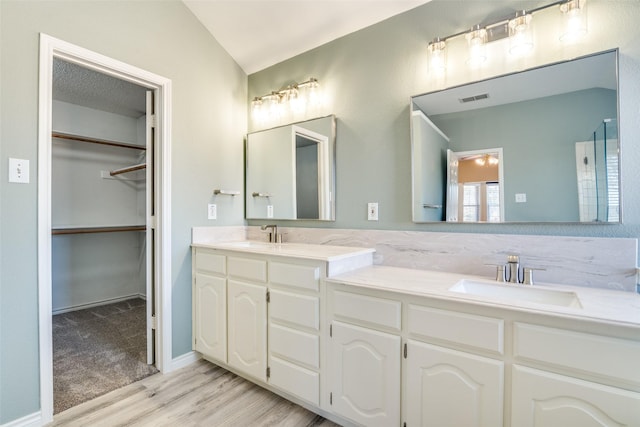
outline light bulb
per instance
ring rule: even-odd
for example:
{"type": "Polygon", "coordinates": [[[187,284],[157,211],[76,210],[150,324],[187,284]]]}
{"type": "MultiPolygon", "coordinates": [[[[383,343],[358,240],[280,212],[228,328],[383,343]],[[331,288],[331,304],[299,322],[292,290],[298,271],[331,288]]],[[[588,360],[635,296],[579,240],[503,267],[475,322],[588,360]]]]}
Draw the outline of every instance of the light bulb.
{"type": "Polygon", "coordinates": [[[428,49],[429,65],[430,69],[435,72],[443,72],[446,68],[447,59],[446,42],[438,37],[428,45],[428,49]]]}
{"type": "Polygon", "coordinates": [[[579,38],[587,33],[587,19],[586,0],[570,0],[560,5],[560,9],[562,13],[563,29],[560,37],[560,41],[569,43],[577,41],[579,38]]]}
{"type": "Polygon", "coordinates": [[[508,22],[509,39],[510,45],[509,52],[514,55],[519,56],[524,55],[533,49],[533,36],[530,23],[532,18],[532,14],[527,14],[526,11],[520,11],[516,13],[516,17],[508,22]]]}
{"type": "Polygon", "coordinates": [[[485,42],[486,44],[487,35],[486,30],[478,25],[475,25],[466,36],[468,43],[469,51],[469,55],[467,62],[470,66],[475,67],[479,66],[487,60],[485,42]]]}

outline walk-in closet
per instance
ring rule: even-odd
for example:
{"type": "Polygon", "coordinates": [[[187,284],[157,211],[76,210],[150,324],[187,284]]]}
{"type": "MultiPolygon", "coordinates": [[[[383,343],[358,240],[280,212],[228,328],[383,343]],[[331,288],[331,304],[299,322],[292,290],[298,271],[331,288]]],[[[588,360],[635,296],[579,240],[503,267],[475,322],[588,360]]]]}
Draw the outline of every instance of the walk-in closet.
{"type": "Polygon", "coordinates": [[[155,373],[151,324],[153,294],[151,282],[149,219],[153,184],[151,144],[147,143],[151,125],[147,115],[150,94],[144,87],[56,58],[53,65],[51,176],[52,313],[54,413],[58,413],[82,402],[155,373]]]}

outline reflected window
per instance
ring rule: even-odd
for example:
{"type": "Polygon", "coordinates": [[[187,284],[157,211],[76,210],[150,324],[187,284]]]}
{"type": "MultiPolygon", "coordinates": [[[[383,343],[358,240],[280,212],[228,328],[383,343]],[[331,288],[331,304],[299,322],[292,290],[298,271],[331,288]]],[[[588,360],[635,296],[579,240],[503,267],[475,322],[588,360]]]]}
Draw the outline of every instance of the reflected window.
{"type": "Polygon", "coordinates": [[[501,211],[500,204],[500,187],[498,182],[483,182],[481,183],[466,183],[462,184],[462,221],[465,222],[500,222],[500,215],[501,211]]]}
{"type": "Polygon", "coordinates": [[[500,212],[501,214],[500,203],[500,187],[498,183],[487,183],[486,186],[487,213],[487,222],[501,222],[500,212]]]}
{"type": "Polygon", "coordinates": [[[463,184],[463,213],[462,217],[464,222],[475,222],[479,221],[480,203],[480,188],[479,184],[476,183],[472,184],[463,184]]]}

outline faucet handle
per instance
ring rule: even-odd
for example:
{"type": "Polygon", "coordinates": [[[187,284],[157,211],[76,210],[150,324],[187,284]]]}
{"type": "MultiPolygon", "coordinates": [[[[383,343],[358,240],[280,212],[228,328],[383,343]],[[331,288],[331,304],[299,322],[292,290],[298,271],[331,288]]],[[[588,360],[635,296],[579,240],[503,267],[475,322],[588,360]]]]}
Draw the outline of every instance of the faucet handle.
{"type": "Polygon", "coordinates": [[[538,270],[546,270],[543,268],[538,268],[524,267],[523,270],[523,279],[521,283],[524,285],[532,285],[534,284],[533,271],[538,270]]]}
{"type": "Polygon", "coordinates": [[[510,263],[519,263],[519,256],[517,255],[508,255],[507,258],[507,262],[510,263]]]}

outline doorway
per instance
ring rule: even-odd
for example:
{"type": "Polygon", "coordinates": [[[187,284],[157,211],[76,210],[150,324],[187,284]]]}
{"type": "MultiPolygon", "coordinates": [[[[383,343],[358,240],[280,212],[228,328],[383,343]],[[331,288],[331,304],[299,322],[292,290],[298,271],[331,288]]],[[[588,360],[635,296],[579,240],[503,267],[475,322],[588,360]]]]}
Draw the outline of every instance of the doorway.
{"type": "MultiPolygon", "coordinates": [[[[171,82],[164,78],[54,38],[40,34],[40,73],[38,179],[38,241],[41,404],[42,418],[45,423],[53,419],[53,366],[52,317],[53,309],[65,310],[57,292],[54,306],[53,269],[59,267],[61,261],[52,262],[54,243],[52,237],[57,232],[82,236],[88,247],[97,247],[92,240],[97,233],[111,236],[112,243],[117,245],[119,240],[138,241],[139,257],[143,264],[139,272],[145,288],[138,281],[139,293],[147,297],[145,319],[147,334],[147,363],[154,363],[161,372],[171,371],[170,263],[161,260],[170,260],[170,178],[169,173],[170,133],[170,100],[171,82]],[[110,140],[102,135],[93,138],[82,155],[94,160],[101,155],[124,162],[122,153],[114,154],[118,150],[137,152],[133,156],[148,168],[142,172],[129,166],[108,171],[91,171],[100,175],[96,182],[110,180],[124,172],[117,173],[119,169],[134,173],[115,184],[135,189],[143,181],[145,191],[133,196],[142,207],[139,221],[125,214],[110,223],[102,223],[114,213],[104,215],[107,204],[92,211],[96,206],[85,206],[78,209],[77,201],[61,207],[53,203],[53,195],[62,193],[52,191],[53,184],[61,182],[53,163],[53,140],[67,139],[62,144],[72,144],[67,135],[54,135],[54,122],[59,119],[60,109],[72,110],[76,107],[61,104],[53,99],[54,65],[61,65],[77,68],[140,88],[145,98],[142,102],[148,115],[138,121],[141,127],[142,143],[137,147],[102,143],[110,140]]],[[[108,302],[111,297],[102,295],[103,299],[84,295],[85,300],[69,298],[65,308],[83,308],[84,304],[108,302]]],[[[77,184],[77,177],[69,174],[87,165],[75,162],[75,167],[58,169],[62,174],[62,183],[65,179],[77,184]]],[[[105,199],[108,192],[104,188],[99,192],[105,199]]],[[[128,302],[128,306],[134,308],[141,304],[128,302]]],[[[111,269],[121,267],[117,262],[111,269]]],[[[86,195],[92,188],[84,188],[86,195]]],[[[99,286],[98,293],[105,291],[99,286]]],[[[81,127],[88,121],[82,120],[81,127]]]]}

